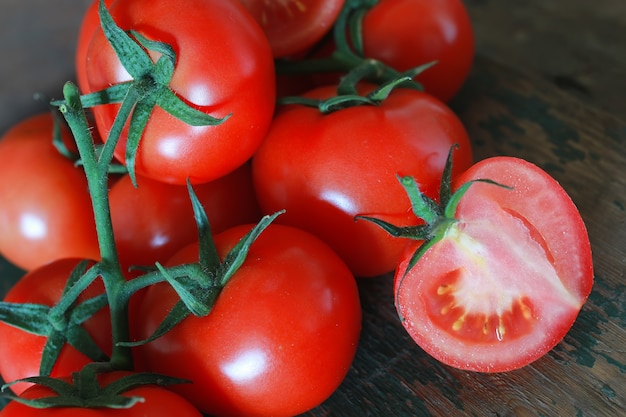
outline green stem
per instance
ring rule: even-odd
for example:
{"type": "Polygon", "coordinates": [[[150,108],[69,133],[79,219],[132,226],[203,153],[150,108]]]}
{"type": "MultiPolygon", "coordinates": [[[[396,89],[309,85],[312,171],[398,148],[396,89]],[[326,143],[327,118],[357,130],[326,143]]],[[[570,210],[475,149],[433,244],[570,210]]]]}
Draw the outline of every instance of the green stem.
{"type": "MultiPolygon", "coordinates": [[[[124,292],[128,294],[133,294],[154,284],[166,281],[164,276],[160,271],[156,270],[155,271],[147,273],[128,281],[124,285],[124,292]]],[[[185,276],[194,277],[198,278],[206,274],[198,263],[193,263],[191,264],[182,264],[172,267],[167,268],[167,272],[172,276],[185,276]]]]}
{"type": "MultiPolygon", "coordinates": [[[[128,320],[128,303],[130,295],[124,291],[125,279],[120,266],[116,246],[114,241],[108,194],[108,167],[111,161],[100,156],[100,161],[97,155],[87,119],[81,103],[78,89],[73,83],[66,83],[63,90],[65,104],[59,107],[66,119],[75,137],[87,179],[93,207],[101,258],[100,269],[108,299],[112,326],[113,348],[111,359],[111,363],[114,368],[127,369],[132,369],[132,358],[130,348],[119,346],[116,342],[129,340],[130,334],[128,320]]],[[[109,138],[116,142],[117,137],[109,138]]]]}

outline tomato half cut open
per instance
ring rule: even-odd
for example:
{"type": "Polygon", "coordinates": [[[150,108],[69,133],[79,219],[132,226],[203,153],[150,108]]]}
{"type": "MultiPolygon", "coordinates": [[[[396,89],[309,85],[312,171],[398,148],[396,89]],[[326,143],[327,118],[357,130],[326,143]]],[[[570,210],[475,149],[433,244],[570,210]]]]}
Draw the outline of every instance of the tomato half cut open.
{"type": "Polygon", "coordinates": [[[485,372],[500,372],[519,368],[541,357],[555,346],[570,329],[592,288],[593,269],[590,245],[584,223],[574,203],[558,182],[540,168],[526,161],[511,157],[494,157],[477,163],[458,178],[457,185],[479,179],[489,179],[513,189],[484,182],[474,182],[460,200],[455,216],[456,221],[447,228],[442,238],[429,248],[410,271],[405,274],[409,260],[416,249],[411,246],[396,272],[395,283],[396,306],[406,329],[412,337],[425,351],[444,363],[462,369],[485,372]]]}

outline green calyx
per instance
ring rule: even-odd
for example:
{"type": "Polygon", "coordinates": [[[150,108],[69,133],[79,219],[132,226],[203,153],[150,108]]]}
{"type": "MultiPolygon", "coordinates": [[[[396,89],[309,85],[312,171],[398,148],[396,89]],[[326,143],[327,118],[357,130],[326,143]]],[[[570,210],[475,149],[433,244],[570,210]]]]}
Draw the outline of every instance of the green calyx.
{"type": "Polygon", "coordinates": [[[188,189],[191,200],[199,236],[199,260],[197,264],[176,266],[168,269],[157,263],[157,269],[154,273],[139,277],[128,284],[136,286],[150,285],[154,277],[162,276],[179,295],[180,299],[150,337],[144,340],[136,342],[121,342],[117,345],[130,347],[146,344],[164,335],[191,314],[201,317],[209,314],[222,289],[234,275],[244,262],[253,243],[260,235],[284,210],[263,217],[228,253],[222,261],[219,255],[212,234],[208,218],[191,185],[188,182],[188,189]]]}
{"type": "MultiPolygon", "coordinates": [[[[67,343],[94,361],[103,361],[108,359],[107,355],[101,350],[86,330],[82,327],[83,323],[108,304],[106,294],[98,296],[79,303],[73,303],[66,309],[59,314],[55,307],[37,304],[32,304],[0,302],[0,321],[29,333],[46,337],[47,340],[43,351],[39,374],[43,376],[49,376],[60,354],[63,346],[67,343]]],[[[87,270],[87,262],[83,261],[75,268],[69,279],[65,292],[80,280],[91,282],[96,278],[95,269],[87,270]]]]}
{"type": "Polygon", "coordinates": [[[158,374],[148,373],[134,373],[123,376],[105,386],[101,386],[98,381],[98,373],[111,371],[103,368],[97,364],[93,364],[97,366],[88,365],[79,372],[72,375],[72,380],[70,381],[42,376],[26,378],[2,386],[3,391],[18,382],[27,382],[43,386],[53,391],[55,395],[34,399],[28,399],[2,392],[4,396],[33,408],[43,409],[57,407],[98,408],[122,409],[131,407],[144,399],[137,396],[122,395],[127,391],[141,386],[150,385],[166,386],[185,383],[189,383],[189,381],[158,374]]]}
{"type": "Polygon", "coordinates": [[[336,97],[325,100],[314,100],[301,97],[287,97],[279,100],[278,104],[299,104],[316,107],[324,114],[345,108],[360,105],[377,105],[388,96],[395,87],[413,88],[421,91],[423,86],[413,79],[422,72],[433,66],[437,62],[429,62],[404,72],[399,71],[377,60],[365,56],[363,47],[362,26],[362,21],[367,11],[377,4],[379,0],[347,0],[344,5],[333,27],[332,34],[336,49],[327,57],[321,58],[311,58],[295,61],[281,59],[276,61],[277,73],[288,74],[345,72],[347,74],[341,78],[336,97]],[[361,81],[366,81],[380,86],[375,92],[361,97],[356,91],[356,84],[361,81]]]}
{"type": "MultiPolygon", "coordinates": [[[[135,163],[138,146],[144,129],[154,108],[158,106],[173,116],[192,126],[213,126],[221,124],[231,116],[216,118],[191,106],[178,96],[169,86],[176,64],[176,53],[170,45],[161,42],[153,41],[134,31],[127,32],[116,25],[103,0],[99,2],[99,15],[103,31],[121,63],[133,80],[114,85],[103,90],[81,96],[81,106],[87,108],[109,103],[122,103],[107,140],[117,143],[123,128],[130,118],[125,157],[125,164],[132,181],[136,186],[135,163]],[[147,51],[152,51],[161,55],[154,63],[147,51]]],[[[52,101],[53,105],[62,106],[65,101],[52,101]]]]}
{"type": "Polygon", "coordinates": [[[422,242],[411,257],[404,273],[405,276],[413,268],[428,249],[443,238],[450,227],[458,221],[455,216],[459,202],[473,183],[480,182],[488,183],[507,188],[511,188],[488,179],[476,179],[463,184],[454,192],[452,192],[452,174],[453,152],[457,145],[450,148],[443,172],[439,192],[439,203],[422,193],[414,178],[409,176],[397,177],[409,198],[414,215],[424,223],[416,226],[398,226],[377,218],[366,216],[356,216],[355,219],[361,219],[369,221],[377,225],[394,237],[410,239],[422,242]]]}

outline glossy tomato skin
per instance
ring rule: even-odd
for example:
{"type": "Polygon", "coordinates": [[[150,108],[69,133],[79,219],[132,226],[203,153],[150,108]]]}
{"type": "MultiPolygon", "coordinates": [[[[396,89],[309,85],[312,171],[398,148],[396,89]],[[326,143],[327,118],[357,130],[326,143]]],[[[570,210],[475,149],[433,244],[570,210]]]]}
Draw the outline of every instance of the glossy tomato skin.
{"type": "MultiPolygon", "coordinates": [[[[74,166],[73,162],[59,154],[52,144],[53,118],[49,112],[24,119],[4,134],[0,141],[0,202],[0,253],[8,260],[24,270],[31,270],[57,259],[71,257],[98,259],[99,253],[93,212],[84,171],[74,166]]],[[[63,129],[64,138],[71,143],[70,133],[63,129]]]]}
{"type": "Polygon", "coordinates": [[[292,0],[282,1],[240,0],[260,24],[269,40],[275,58],[290,56],[304,52],[311,47],[330,31],[344,4],[344,0],[292,0]]]}
{"type": "MultiPolygon", "coordinates": [[[[272,54],[267,40],[258,24],[240,3],[228,0],[187,0],[175,2],[161,2],[148,0],[114,2],[109,11],[118,25],[126,30],[134,29],[148,38],[171,44],[177,55],[177,62],[170,85],[174,92],[194,107],[218,118],[231,114],[230,118],[218,126],[193,127],[175,118],[159,107],[154,108],[141,140],[135,166],[137,174],[170,183],[185,184],[188,178],[193,183],[207,182],[229,173],[249,159],[258,147],[267,130],[273,116],[275,97],[275,76],[272,54]]],[[[99,28],[90,43],[85,64],[90,92],[130,79],[99,28]]],[[[94,111],[97,127],[105,141],[119,107],[117,104],[94,107],[94,111]]],[[[114,154],[119,160],[124,161],[126,137],[124,132],[114,154]]]]}
{"type": "MultiPolygon", "coordinates": [[[[262,211],[269,213],[282,209],[287,211],[276,221],[304,229],[318,236],[332,247],[344,260],[357,277],[373,277],[393,270],[406,243],[403,239],[394,239],[376,225],[366,221],[354,221],[354,215],[378,216],[395,224],[414,225],[417,221],[411,211],[410,203],[396,175],[414,175],[427,195],[437,199],[439,181],[450,147],[457,143],[460,148],[455,154],[455,175],[471,165],[472,157],[468,136],[461,122],[446,105],[430,95],[411,89],[397,89],[381,105],[352,107],[324,115],[315,108],[294,105],[280,109],[265,141],[253,159],[253,179],[262,211]]],[[[329,86],[310,91],[307,97],[324,98],[334,95],[334,88],[329,86]]]]}
{"type": "Polygon", "coordinates": [[[543,170],[527,161],[511,157],[494,157],[477,163],[458,178],[457,185],[480,178],[493,180],[513,188],[513,190],[486,183],[474,183],[461,200],[456,212],[457,223],[450,228],[443,239],[430,248],[408,274],[404,276],[409,259],[416,247],[409,247],[397,270],[395,280],[396,306],[410,335],[424,350],[440,361],[461,369],[484,372],[499,372],[517,369],[530,363],[547,353],[562,339],[573,324],[592,287],[593,269],[590,245],[585,226],[574,204],[563,188],[543,170]]]}
{"type": "MultiPolygon", "coordinates": [[[[116,182],[109,194],[114,235],[120,261],[124,270],[132,266],[142,266],[153,265],[156,261],[164,263],[182,247],[197,240],[198,232],[187,187],[182,185],[169,184],[143,177],[138,177],[138,188],[134,187],[130,177],[126,175],[116,182]]],[[[247,163],[229,174],[210,182],[193,186],[194,191],[205,210],[210,222],[212,233],[218,233],[236,225],[254,223],[261,218],[260,212],[252,184],[250,164],[247,163]]]]}
{"type": "MultiPolygon", "coordinates": [[[[100,22],[98,12],[98,8],[100,0],[93,0],[86,11],[80,26],[77,39],[77,45],[75,55],[76,80],[78,86],[81,91],[89,91],[89,86],[86,71],[87,52],[89,48],[89,45],[95,33],[100,26],[100,22]]],[[[114,0],[105,0],[106,7],[110,7],[114,0]]]]}
{"type": "MultiPolygon", "coordinates": [[[[131,397],[136,396],[145,399],[126,409],[98,408],[58,407],[43,409],[34,408],[14,401],[8,404],[0,413],[0,417],[142,417],[146,416],[155,417],[169,417],[173,416],[188,417],[202,417],[202,414],[187,401],[177,394],[165,388],[153,385],[145,385],[125,391],[122,395],[131,397]]],[[[21,398],[35,399],[53,396],[54,392],[48,388],[39,385],[30,388],[21,394],[21,398]]],[[[115,372],[101,375],[99,379],[100,384],[104,387],[119,378],[130,374],[125,372],[115,372]]]]}
{"type": "Polygon", "coordinates": [[[467,77],[471,68],[475,50],[473,29],[466,9],[461,0],[381,0],[365,14],[362,25],[364,56],[382,61],[400,72],[437,60],[437,65],[425,71],[416,78],[424,87],[425,91],[447,102],[457,93],[467,77]]]}
{"type": "MultiPolygon", "coordinates": [[[[0,322],[0,374],[6,382],[38,375],[43,349],[46,343],[46,337],[32,334],[0,322]]],[[[76,259],[60,259],[38,268],[26,274],[9,290],[3,301],[15,303],[32,303],[53,306],[60,299],[68,279],[73,269],[79,264],[80,260],[76,259]]],[[[83,325],[99,347],[107,354],[111,355],[111,332],[110,315],[107,307],[99,311],[83,325]]],[[[73,347],[67,344],[63,347],[58,359],[51,373],[53,377],[70,375],[92,361],[73,347]]],[[[101,281],[97,280],[77,299],[80,302],[104,293],[104,287],[101,281]]],[[[10,387],[18,395],[33,384],[19,382],[10,387]]]]}
{"type": "MultiPolygon", "coordinates": [[[[222,290],[210,314],[202,319],[191,315],[166,335],[144,346],[141,353],[152,371],[192,380],[193,384],[173,387],[205,413],[218,416],[295,416],[320,404],[337,388],[350,368],[357,347],[361,324],[360,302],[355,280],[341,259],[325,244],[308,233],[283,225],[270,225],[252,246],[244,264],[222,290]]],[[[150,335],[178,298],[168,285],[159,285],[149,289],[144,299],[140,312],[145,324],[138,336],[142,338],[150,335]]],[[[216,244],[222,257],[251,227],[239,226],[216,236],[216,244]]],[[[171,264],[197,261],[197,244],[184,249],[172,259],[171,264]]]]}

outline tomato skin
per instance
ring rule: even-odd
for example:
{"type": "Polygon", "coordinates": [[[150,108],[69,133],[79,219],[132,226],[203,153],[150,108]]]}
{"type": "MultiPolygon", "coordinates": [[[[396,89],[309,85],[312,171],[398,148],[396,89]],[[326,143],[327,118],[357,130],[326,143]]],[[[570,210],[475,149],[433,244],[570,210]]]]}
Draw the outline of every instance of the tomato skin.
{"type": "MultiPolygon", "coordinates": [[[[77,45],[75,55],[75,60],[76,78],[77,84],[81,92],[89,91],[86,69],[87,53],[89,45],[95,33],[100,26],[99,14],[98,13],[99,0],[93,0],[83,17],[77,38],[77,45]]],[[[114,0],[105,0],[105,4],[108,9],[114,0]]]]}
{"type": "MultiPolygon", "coordinates": [[[[350,368],[357,347],[361,324],[360,302],[355,280],[346,266],[328,246],[308,233],[290,227],[271,224],[252,246],[244,264],[223,289],[209,315],[202,318],[189,316],[168,334],[142,347],[141,356],[145,358],[152,371],[192,380],[194,384],[172,387],[206,414],[221,416],[291,416],[299,414],[320,404],[337,388],[350,368]]],[[[138,337],[145,338],[151,334],[178,298],[168,285],[159,285],[150,288],[146,294],[140,312],[145,324],[138,337]]],[[[216,236],[216,243],[221,257],[249,230],[251,226],[238,226],[216,236]]],[[[191,245],[173,257],[172,264],[197,260],[197,245],[191,245]]]]}
{"type": "Polygon", "coordinates": [[[364,55],[381,61],[401,72],[436,60],[438,64],[419,75],[416,80],[424,86],[425,91],[446,102],[450,100],[458,91],[467,77],[471,68],[475,51],[473,29],[466,9],[461,0],[381,0],[366,13],[362,23],[364,55]]]}
{"type": "MultiPolygon", "coordinates": [[[[170,183],[185,184],[188,178],[193,183],[207,182],[229,173],[249,159],[261,143],[273,116],[275,97],[275,78],[273,58],[268,42],[259,26],[240,3],[228,0],[187,0],[176,2],[160,2],[149,0],[138,0],[129,2],[113,2],[110,12],[117,24],[125,30],[134,29],[149,38],[170,44],[177,55],[177,63],[170,85],[173,91],[192,106],[215,117],[232,116],[220,125],[195,127],[175,118],[158,106],[152,112],[139,146],[135,168],[137,174],[170,183]]],[[[91,42],[87,53],[86,70],[90,91],[96,91],[130,79],[99,28],[91,42]]],[[[105,141],[120,105],[97,106],[93,109],[98,129],[105,141]]],[[[127,134],[124,130],[115,154],[120,161],[124,160],[127,134]]]]}
{"type": "MultiPolygon", "coordinates": [[[[46,337],[32,334],[0,322],[0,358],[0,374],[6,382],[38,375],[42,352],[46,342],[46,337]]],[[[80,259],[61,259],[38,268],[24,275],[9,291],[4,298],[4,302],[23,303],[32,303],[53,306],[60,299],[67,281],[72,271],[79,263],[80,259]]],[[[107,354],[111,355],[111,327],[109,310],[106,306],[86,321],[83,325],[99,347],[107,354]]],[[[51,371],[51,377],[65,376],[79,370],[85,365],[92,361],[73,347],[67,344],[63,347],[57,362],[51,371]]],[[[77,299],[80,302],[104,293],[104,287],[101,281],[97,280],[77,299]]],[[[32,384],[20,382],[11,386],[11,390],[19,395],[32,384]]]]}
{"type": "MultiPolygon", "coordinates": [[[[412,89],[397,89],[378,106],[358,106],[323,115],[315,108],[294,105],[280,109],[265,141],[253,159],[253,178],[261,209],[267,214],[284,208],[287,212],[276,221],[298,227],[316,235],[327,243],[339,254],[357,277],[377,276],[393,270],[406,243],[403,239],[395,239],[371,222],[354,220],[355,215],[380,216],[395,224],[410,225],[417,224],[404,190],[395,175],[411,175],[416,177],[426,195],[437,199],[440,178],[450,147],[456,143],[461,147],[455,154],[455,176],[472,164],[470,143],[463,125],[448,107],[430,95],[412,89]]],[[[334,87],[327,86],[308,92],[307,97],[326,98],[334,95],[334,87]]]]}
{"type": "Polygon", "coordinates": [[[541,357],[559,343],[573,324],[593,285],[593,269],[590,245],[585,226],[572,200],[558,183],[540,168],[526,161],[511,157],[496,157],[481,161],[457,178],[456,186],[483,177],[513,187],[513,190],[486,183],[474,183],[460,201],[456,214],[458,221],[448,232],[445,238],[430,248],[407,275],[403,277],[415,246],[409,247],[398,267],[395,278],[396,306],[402,317],[404,326],[419,346],[435,358],[456,368],[484,372],[501,372],[520,368],[541,357]]]}
{"type": "MultiPolygon", "coordinates": [[[[120,417],[141,417],[145,416],[156,417],[170,417],[174,415],[182,417],[202,417],[201,413],[181,397],[168,389],[153,385],[146,385],[125,391],[122,395],[131,397],[136,396],[144,399],[130,408],[124,409],[102,408],[95,408],[61,407],[38,409],[14,401],[8,404],[0,413],[0,417],[107,417],[111,416],[120,417]]],[[[22,398],[34,399],[52,396],[55,392],[41,385],[31,387],[22,394],[22,398]]],[[[100,376],[99,380],[102,386],[106,386],[118,378],[130,374],[126,372],[113,372],[100,376]]]]}
{"type": "Polygon", "coordinates": [[[260,24],[271,45],[274,57],[286,57],[303,52],[311,47],[330,31],[344,4],[344,0],[284,0],[271,2],[259,0],[240,0],[260,24]]]}
{"type": "MultiPolygon", "coordinates": [[[[116,182],[109,194],[114,236],[123,270],[127,270],[132,265],[147,266],[159,262],[164,263],[182,247],[197,240],[198,232],[193,213],[190,197],[186,186],[165,183],[142,177],[137,178],[138,188],[134,187],[129,176],[126,175],[116,182]]],[[[250,164],[245,164],[233,172],[210,182],[194,186],[194,191],[207,213],[211,226],[212,233],[218,233],[236,225],[257,222],[261,217],[260,210],[253,190],[250,164]]]]}
{"type": "MultiPolygon", "coordinates": [[[[98,259],[99,253],[93,212],[85,175],[82,169],[75,167],[72,162],[59,154],[52,144],[53,121],[50,112],[27,118],[6,132],[0,140],[0,157],[3,161],[0,168],[0,252],[8,261],[25,270],[31,270],[56,259],[71,257],[98,259]]],[[[71,135],[63,129],[64,139],[71,141],[71,135]]]]}

